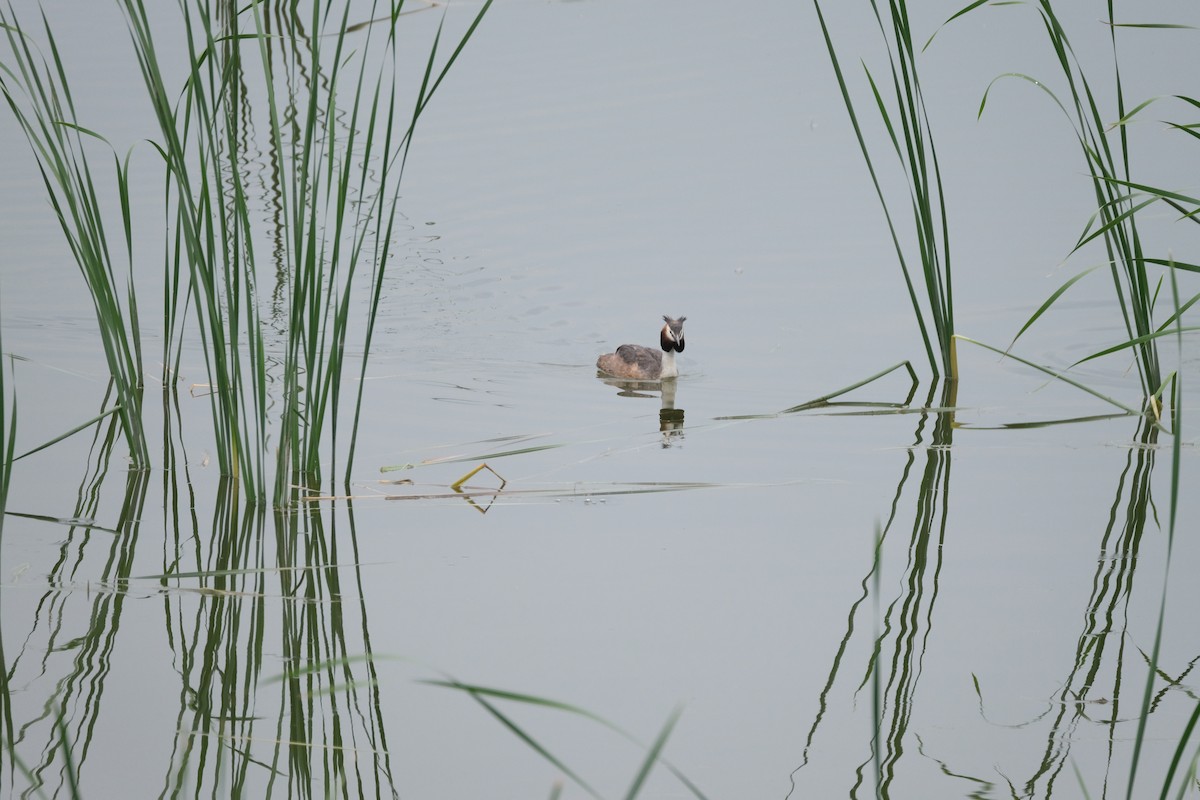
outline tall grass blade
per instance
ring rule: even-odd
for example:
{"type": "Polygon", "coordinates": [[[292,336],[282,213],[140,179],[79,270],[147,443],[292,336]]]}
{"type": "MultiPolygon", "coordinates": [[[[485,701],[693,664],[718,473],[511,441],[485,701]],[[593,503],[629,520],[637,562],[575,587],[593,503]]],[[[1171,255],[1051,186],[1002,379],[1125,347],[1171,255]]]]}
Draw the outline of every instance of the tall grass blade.
{"type": "Polygon", "coordinates": [[[682,708],[676,708],[668,718],[661,731],[649,749],[638,772],[625,796],[626,800],[635,800],[644,784],[667,741],[682,712],[682,708]]]}
{"type": "MultiPolygon", "coordinates": [[[[1171,761],[1163,781],[1163,786],[1159,797],[1163,800],[1168,797],[1170,788],[1174,781],[1174,777],[1183,759],[1186,748],[1200,719],[1200,702],[1198,702],[1184,727],[1181,737],[1172,755],[1171,761]]],[[[1181,783],[1179,796],[1182,797],[1191,777],[1181,783]]],[[[1196,764],[1193,760],[1193,772],[1196,764]]]]}
{"type": "MultiPolygon", "coordinates": [[[[475,684],[467,684],[451,678],[423,680],[421,683],[464,691],[476,695],[532,705],[577,715],[597,723],[643,749],[652,750],[654,745],[648,748],[642,741],[614,723],[597,714],[575,705],[539,696],[488,687],[475,684]]],[[[705,796],[695,784],[659,753],[654,757],[686,786],[691,793],[700,800],[706,800],[705,796]]],[[[673,716],[676,720],[682,712],[677,708],[673,716]]],[[[675,722],[670,722],[672,728],[675,722]]]]}
{"type": "Polygon", "coordinates": [[[1148,263],[1169,267],[1174,270],[1180,270],[1190,272],[1196,272],[1200,273],[1200,265],[1173,260],[1153,258],[1148,257],[1144,260],[1148,263]]]}
{"type": "Polygon", "coordinates": [[[1051,368],[1034,363],[1012,353],[959,334],[956,339],[970,343],[1016,361],[1081,390],[1132,415],[1142,415],[1142,411],[1131,407],[1113,398],[1103,394],[1051,368]]]}
{"type": "MultiPolygon", "coordinates": [[[[362,395],[365,384],[367,359],[371,350],[381,298],[385,266],[399,199],[399,183],[402,178],[416,126],[426,107],[467,43],[474,35],[494,0],[486,0],[433,83],[428,83],[435,68],[435,59],[442,29],[441,24],[430,50],[416,104],[407,128],[386,167],[390,169],[398,157],[399,165],[395,191],[388,201],[385,225],[384,206],[380,206],[376,224],[382,231],[382,248],[374,258],[375,267],[372,276],[372,291],[364,340],[364,355],[360,368],[357,391],[344,477],[344,484],[349,487],[361,417],[362,395]]],[[[390,141],[393,132],[394,118],[393,108],[389,108],[385,137],[390,141]]]]}
{"type": "MultiPolygon", "coordinates": [[[[1127,110],[1116,33],[1122,27],[1160,27],[1159,23],[1143,24],[1116,23],[1113,3],[1108,2],[1108,24],[1111,43],[1112,93],[1115,100],[1117,123],[1106,124],[1097,97],[1050,0],[1037,0],[1035,5],[1050,46],[1066,83],[1065,104],[1045,83],[1022,74],[1008,73],[1026,80],[1046,92],[1068,118],[1088,170],[1100,224],[1095,234],[1082,236],[1072,252],[1093,239],[1102,239],[1128,340],[1137,342],[1135,359],[1145,403],[1153,405],[1155,388],[1163,383],[1155,339],[1145,337],[1155,329],[1153,280],[1146,267],[1157,262],[1145,255],[1138,224],[1138,214],[1149,204],[1124,191],[1131,188],[1166,200],[1194,204],[1194,199],[1171,192],[1159,192],[1132,181],[1127,123],[1157,99],[1151,98],[1127,110]],[[1116,146],[1110,143],[1108,133],[1116,131],[1116,146]]],[[[980,106],[981,115],[987,100],[987,91],[980,106]]]]}
{"type": "Polygon", "coordinates": [[[178,5],[188,69],[180,90],[168,86],[145,0],[121,0],[135,54],[161,133],[155,145],[166,166],[167,221],[175,233],[165,258],[164,363],[178,366],[185,320],[190,317],[201,338],[220,473],[240,482],[252,503],[265,498],[269,466],[274,467],[272,496],[277,507],[296,503],[296,486],[309,495],[328,467],[339,468],[341,394],[347,379],[347,343],[354,330],[354,302],[365,279],[370,300],[346,460],[347,480],[357,437],[363,387],[393,235],[402,173],[415,125],[492,3],[485,2],[440,68],[436,63],[443,27],[434,38],[411,116],[402,122],[397,107],[400,85],[397,63],[399,4],[371,4],[371,25],[350,24],[351,4],[298,3],[276,9],[255,2],[240,11],[201,0],[186,0],[178,5]],[[273,226],[265,236],[244,174],[253,122],[264,116],[272,184],[273,226]],[[259,279],[268,263],[273,269],[271,319],[265,320],[259,279]],[[277,245],[269,255],[259,251],[265,237],[277,245]]]}
{"type": "Polygon", "coordinates": [[[1109,22],[1110,26],[1114,28],[1156,29],[1181,30],[1196,30],[1195,26],[1173,23],[1115,23],[1109,22]]]}
{"type": "Polygon", "coordinates": [[[12,459],[14,461],[22,459],[48,448],[94,425],[112,415],[119,413],[121,407],[117,406],[101,413],[97,416],[46,442],[31,449],[12,459]]]}
{"type": "Polygon", "coordinates": [[[881,205],[933,374],[940,376],[939,364],[952,377],[956,377],[952,356],[953,312],[948,249],[948,234],[940,174],[920,90],[906,10],[903,2],[890,4],[891,40],[875,3],[871,2],[884,37],[891,64],[897,119],[895,125],[868,70],[867,74],[876,101],[908,179],[909,198],[918,244],[918,253],[928,309],[923,308],[888,202],[878,178],[819,0],[813,0],[818,19],[842,97],[877,196],[881,205]],[[926,320],[927,313],[936,334],[939,353],[935,355],[926,320]],[[935,219],[934,208],[941,212],[941,225],[935,219]],[[895,53],[890,45],[895,40],[895,53]]]}
{"type": "MultiPolygon", "coordinates": [[[[1120,351],[1138,347],[1144,344],[1166,336],[1188,332],[1194,332],[1200,330],[1200,326],[1188,326],[1165,330],[1160,330],[1122,343],[1102,350],[1085,357],[1073,363],[1071,367],[1120,351]]],[[[1162,382],[1151,389],[1156,390],[1162,386],[1162,382]]],[[[1152,397],[1155,392],[1151,391],[1152,397]]]]}
{"type": "Polygon", "coordinates": [[[1023,325],[1007,346],[1010,351],[1017,341],[1060,297],[1078,281],[1099,267],[1095,266],[1074,275],[1054,292],[1034,313],[1023,325]]]}
{"type": "Polygon", "coordinates": [[[581,777],[567,766],[534,738],[527,733],[510,718],[479,694],[468,690],[468,694],[523,742],[540,755],[575,783],[592,797],[602,800],[601,795],[581,777]]]}
{"type": "Polygon", "coordinates": [[[143,364],[132,265],[132,245],[126,162],[114,157],[128,264],[121,279],[110,246],[98,182],[92,169],[85,140],[94,140],[112,149],[105,138],[78,121],[69,82],[51,25],[43,12],[42,31],[49,55],[38,52],[10,4],[6,10],[0,7],[0,26],[3,30],[12,66],[4,65],[0,73],[0,89],[33,154],[47,195],[67,244],[90,293],[108,371],[116,387],[121,424],[135,469],[149,466],[149,452],[142,421],[143,364]]]}
{"type": "Polygon", "coordinates": [[[919,382],[915,371],[909,361],[903,361],[868,377],[843,388],[803,403],[788,408],[779,413],[788,414],[825,405],[834,399],[881,378],[902,367],[906,369],[912,382],[909,397],[909,401],[919,382]]]}

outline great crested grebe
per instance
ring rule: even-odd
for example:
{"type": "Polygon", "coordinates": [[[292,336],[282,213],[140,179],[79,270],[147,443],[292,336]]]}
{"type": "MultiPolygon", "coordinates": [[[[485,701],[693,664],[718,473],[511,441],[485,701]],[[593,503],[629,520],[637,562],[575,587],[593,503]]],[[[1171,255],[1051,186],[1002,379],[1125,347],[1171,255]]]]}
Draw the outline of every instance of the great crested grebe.
{"type": "Polygon", "coordinates": [[[600,356],[597,362],[598,369],[611,376],[632,380],[656,381],[675,378],[679,375],[674,353],[683,351],[685,344],[683,326],[686,316],[675,319],[663,316],[665,323],[660,333],[660,350],[639,345],[623,344],[615,352],[600,356]]]}

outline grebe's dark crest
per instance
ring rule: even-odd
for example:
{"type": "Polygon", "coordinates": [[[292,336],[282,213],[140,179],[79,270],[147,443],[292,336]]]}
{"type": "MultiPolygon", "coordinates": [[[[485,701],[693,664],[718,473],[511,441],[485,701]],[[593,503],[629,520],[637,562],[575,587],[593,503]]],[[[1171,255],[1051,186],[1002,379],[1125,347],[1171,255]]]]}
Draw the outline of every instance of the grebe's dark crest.
{"type": "Polygon", "coordinates": [[[624,343],[613,353],[602,355],[597,362],[598,369],[608,375],[629,380],[655,381],[675,378],[679,375],[674,354],[684,351],[685,344],[683,325],[687,317],[672,318],[663,316],[665,324],[660,332],[660,349],[624,343]]]}

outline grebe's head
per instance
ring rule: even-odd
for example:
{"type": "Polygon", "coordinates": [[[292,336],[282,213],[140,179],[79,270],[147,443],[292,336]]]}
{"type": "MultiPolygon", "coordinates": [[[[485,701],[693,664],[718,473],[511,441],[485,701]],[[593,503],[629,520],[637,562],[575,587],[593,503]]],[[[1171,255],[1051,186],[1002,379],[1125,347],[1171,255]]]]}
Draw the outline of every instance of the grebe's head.
{"type": "Polygon", "coordinates": [[[687,317],[683,316],[676,319],[664,315],[665,324],[660,333],[660,342],[662,350],[666,352],[683,352],[685,344],[683,325],[687,317]]]}

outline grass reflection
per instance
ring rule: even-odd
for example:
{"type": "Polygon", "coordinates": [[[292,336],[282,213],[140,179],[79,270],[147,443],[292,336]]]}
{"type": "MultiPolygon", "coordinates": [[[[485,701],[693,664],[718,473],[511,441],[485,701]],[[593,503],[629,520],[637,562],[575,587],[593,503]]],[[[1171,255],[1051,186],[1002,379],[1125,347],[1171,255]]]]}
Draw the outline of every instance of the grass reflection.
{"type": "MultiPolygon", "coordinates": [[[[14,656],[4,666],[0,702],[4,723],[0,775],[21,796],[76,796],[76,780],[106,768],[90,760],[99,735],[130,709],[120,707],[124,689],[108,690],[112,678],[129,676],[113,670],[139,634],[122,620],[133,599],[162,597],[165,642],[178,682],[178,706],[171,729],[178,732],[165,762],[147,762],[148,769],[163,768],[162,796],[319,796],[396,795],[359,569],[339,565],[339,559],[358,560],[353,508],[347,509],[345,531],[314,508],[302,513],[269,515],[261,506],[243,506],[236,482],[221,482],[210,516],[197,512],[197,492],[189,481],[188,460],[172,421],[178,421],[178,407],[168,407],[164,460],[177,468],[164,472],[164,543],[159,576],[141,576],[134,566],[148,554],[141,537],[152,473],[129,469],[119,455],[120,423],[115,417],[98,427],[78,489],[70,523],[14,656]],[[11,687],[52,682],[36,712],[21,719],[13,714],[11,687]],[[105,514],[106,485],[124,477],[115,524],[103,529],[89,522],[105,514]]],[[[151,705],[137,712],[140,723],[154,725],[163,694],[148,684],[143,698],[151,705]]],[[[153,651],[137,653],[149,675],[155,675],[153,651]]],[[[13,616],[5,625],[11,642],[13,616]]]]}
{"type": "MultiPolygon", "coordinates": [[[[8,739],[13,764],[22,770],[30,785],[24,795],[52,787],[54,793],[76,797],[76,776],[88,768],[88,759],[102,714],[103,698],[119,639],[117,634],[128,596],[117,588],[132,572],[150,475],[145,471],[127,470],[120,508],[111,530],[99,531],[89,524],[69,525],[50,570],[46,589],[35,604],[32,622],[11,662],[5,664],[4,702],[7,710],[12,702],[11,687],[35,680],[38,676],[58,675],[39,712],[13,728],[8,739]],[[19,760],[16,750],[38,749],[36,759],[19,760]]],[[[77,492],[72,519],[87,522],[100,512],[101,488],[114,466],[114,449],[120,438],[120,420],[111,417],[106,425],[98,426],[77,492]]]]}
{"type": "MultiPolygon", "coordinates": [[[[1132,644],[1138,638],[1131,626],[1136,571],[1148,523],[1157,524],[1157,513],[1152,490],[1160,427],[1151,419],[1143,417],[1133,438],[1110,505],[1083,618],[1083,626],[1076,641],[1073,664],[1046,710],[1036,717],[1011,727],[1022,728],[1035,724],[1046,725],[1045,742],[1040,758],[1029,776],[1018,782],[1022,796],[1052,797],[1064,776],[1070,785],[1077,781],[1071,747],[1082,739],[1080,727],[1102,730],[1105,740],[1102,768],[1089,770],[1078,779],[1099,796],[1107,796],[1125,781],[1112,779],[1114,763],[1129,742],[1128,725],[1137,725],[1157,711],[1168,690],[1179,687],[1200,659],[1191,660],[1179,675],[1169,676],[1155,664],[1156,658],[1132,644]],[[1138,694],[1144,680],[1138,666],[1157,672],[1163,685],[1144,705],[1138,694]],[[1129,691],[1135,692],[1132,700],[1125,698],[1129,691]]],[[[988,719],[988,697],[975,681],[984,720],[988,719]]]]}
{"type": "MultiPolygon", "coordinates": [[[[911,723],[918,704],[917,691],[934,626],[948,519],[954,422],[952,410],[922,414],[875,550],[875,556],[846,617],[846,627],[817,700],[817,711],[809,728],[789,796],[803,795],[801,784],[818,753],[819,734],[831,721],[838,681],[854,675],[853,696],[861,702],[865,692],[879,692],[870,741],[860,743],[861,759],[846,778],[851,796],[904,796],[907,787],[897,782],[903,760],[914,752],[938,765],[942,775],[973,784],[973,796],[991,796],[997,785],[1007,785],[1016,797],[1052,797],[1082,780],[1090,796],[1108,796],[1134,782],[1139,754],[1125,771],[1134,728],[1142,729],[1150,717],[1163,709],[1178,708],[1169,702],[1169,693],[1182,691],[1195,700],[1187,685],[1200,659],[1192,658],[1176,671],[1158,663],[1157,643],[1151,652],[1134,645],[1142,632],[1133,630],[1136,571],[1149,528],[1160,525],[1152,488],[1163,426],[1147,416],[1140,416],[1110,503],[1071,666],[1043,713],[1012,725],[994,722],[997,701],[976,678],[981,723],[1010,730],[1036,729],[1044,743],[1032,769],[1020,779],[1012,765],[996,764],[997,777],[980,776],[974,764],[956,764],[925,743],[911,723]],[[894,553],[903,500],[915,473],[919,478],[898,593],[890,599],[880,596],[880,576],[885,566],[885,549],[894,553]],[[876,607],[878,628],[860,666],[855,667],[850,653],[863,650],[863,616],[876,607]],[[1099,762],[1095,745],[1088,743],[1087,770],[1079,771],[1080,758],[1071,753],[1076,743],[1093,738],[1096,730],[1105,737],[1099,762]],[[1152,690],[1140,693],[1148,677],[1152,690]]],[[[1186,756],[1184,749],[1199,713],[1183,731],[1176,762],[1186,756]]],[[[953,382],[942,391],[941,408],[954,407],[953,382]]],[[[1169,785],[1177,769],[1172,767],[1166,781],[1169,785]]]]}
{"type": "Polygon", "coordinates": [[[349,540],[354,561],[357,535],[351,508],[347,531],[340,531],[317,510],[267,516],[260,507],[238,508],[238,493],[227,488],[219,497],[210,537],[199,561],[186,564],[188,571],[161,575],[169,637],[180,678],[179,734],[164,783],[174,791],[187,788],[198,796],[220,786],[238,795],[272,796],[396,795],[359,569],[340,565],[339,538],[349,540]],[[348,595],[342,585],[344,569],[355,583],[348,595]]]}
{"type": "MultiPolygon", "coordinates": [[[[7,515],[7,505],[15,447],[17,414],[15,398],[12,394],[13,388],[7,375],[11,375],[3,361],[2,335],[0,338],[0,546],[4,539],[4,522],[7,515]]],[[[6,768],[12,773],[13,761],[5,762],[4,753],[13,754],[12,744],[15,740],[11,696],[10,672],[2,632],[0,630],[0,734],[4,749],[0,754],[0,785],[13,783],[13,778],[6,776],[6,768]]],[[[3,613],[4,594],[0,592],[0,619],[3,613]]],[[[4,566],[0,561],[0,569],[4,566]]]]}
{"type": "Polygon", "coordinates": [[[942,384],[939,399],[937,382],[931,385],[890,506],[889,515],[877,538],[872,566],[860,582],[861,592],[849,609],[845,630],[818,698],[818,711],[807,733],[800,763],[793,772],[790,797],[795,794],[804,768],[810,763],[817,736],[829,712],[831,694],[857,630],[861,627],[860,613],[868,599],[882,608],[879,583],[884,547],[896,534],[902,500],[916,468],[921,468],[913,519],[909,526],[901,592],[887,603],[872,641],[870,653],[862,667],[854,693],[856,697],[869,687],[879,695],[869,755],[857,765],[851,782],[850,797],[861,797],[872,791],[879,797],[890,797],[900,761],[912,744],[909,729],[926,649],[931,633],[942,565],[942,546],[946,538],[957,383],[949,380],[942,384]]]}

